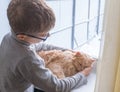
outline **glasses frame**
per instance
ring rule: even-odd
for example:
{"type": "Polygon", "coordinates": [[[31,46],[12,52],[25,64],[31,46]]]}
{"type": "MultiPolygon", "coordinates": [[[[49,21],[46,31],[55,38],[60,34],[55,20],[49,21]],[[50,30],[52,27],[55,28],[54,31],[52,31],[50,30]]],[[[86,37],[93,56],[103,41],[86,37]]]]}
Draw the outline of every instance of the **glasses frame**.
{"type": "Polygon", "coordinates": [[[28,34],[24,33],[17,33],[19,34],[15,34],[17,35],[21,34],[26,35],[30,37],[35,38],[41,40],[46,41],[47,39],[50,35],[49,33],[44,37],[39,37],[28,34]]]}

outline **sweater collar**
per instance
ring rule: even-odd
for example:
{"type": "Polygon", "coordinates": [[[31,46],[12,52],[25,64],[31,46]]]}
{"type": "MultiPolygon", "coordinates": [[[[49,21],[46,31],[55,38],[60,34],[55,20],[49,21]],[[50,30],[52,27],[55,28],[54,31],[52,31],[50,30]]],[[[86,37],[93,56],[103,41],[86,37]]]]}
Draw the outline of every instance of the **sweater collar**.
{"type": "Polygon", "coordinates": [[[32,45],[30,43],[22,40],[19,40],[14,32],[11,30],[11,36],[18,42],[24,45],[28,46],[32,45]]]}

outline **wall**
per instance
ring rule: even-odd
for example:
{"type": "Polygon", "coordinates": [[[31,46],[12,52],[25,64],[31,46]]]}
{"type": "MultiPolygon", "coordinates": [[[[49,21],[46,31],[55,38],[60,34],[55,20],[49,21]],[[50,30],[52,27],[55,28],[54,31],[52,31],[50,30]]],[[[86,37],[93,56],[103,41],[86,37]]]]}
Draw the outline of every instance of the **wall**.
{"type": "Polygon", "coordinates": [[[10,29],[7,17],[7,13],[6,15],[7,12],[6,12],[8,4],[10,0],[0,0],[0,43],[2,39],[5,34],[8,33],[10,29]]]}
{"type": "MultiPolygon", "coordinates": [[[[118,90],[114,91],[115,85],[115,84],[119,84],[116,81],[116,75],[120,75],[118,70],[119,68],[120,69],[119,67],[118,69],[120,55],[120,0],[107,0],[106,2],[105,9],[105,13],[104,22],[103,31],[102,40],[100,56],[100,61],[98,63],[97,76],[97,80],[95,92],[120,92],[120,90],[118,90]]],[[[120,85],[119,86],[120,88],[120,85]]]]}

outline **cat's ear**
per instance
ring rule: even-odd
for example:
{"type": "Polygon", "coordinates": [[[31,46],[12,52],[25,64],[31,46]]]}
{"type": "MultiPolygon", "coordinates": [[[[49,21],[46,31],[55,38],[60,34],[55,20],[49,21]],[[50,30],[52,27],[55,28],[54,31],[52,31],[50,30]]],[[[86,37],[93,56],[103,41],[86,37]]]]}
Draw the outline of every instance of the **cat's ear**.
{"type": "Polygon", "coordinates": [[[80,56],[81,54],[82,53],[77,51],[75,54],[75,56],[80,56]]]}

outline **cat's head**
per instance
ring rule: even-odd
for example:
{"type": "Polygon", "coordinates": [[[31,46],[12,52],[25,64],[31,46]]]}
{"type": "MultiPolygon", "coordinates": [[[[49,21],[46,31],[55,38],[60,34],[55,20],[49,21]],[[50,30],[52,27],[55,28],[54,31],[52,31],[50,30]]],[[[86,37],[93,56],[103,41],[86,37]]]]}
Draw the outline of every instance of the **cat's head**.
{"type": "Polygon", "coordinates": [[[73,63],[78,71],[81,71],[86,68],[91,66],[91,65],[94,61],[94,59],[93,59],[88,55],[84,53],[80,52],[75,52],[77,53],[74,53],[73,59],[73,63]]]}

